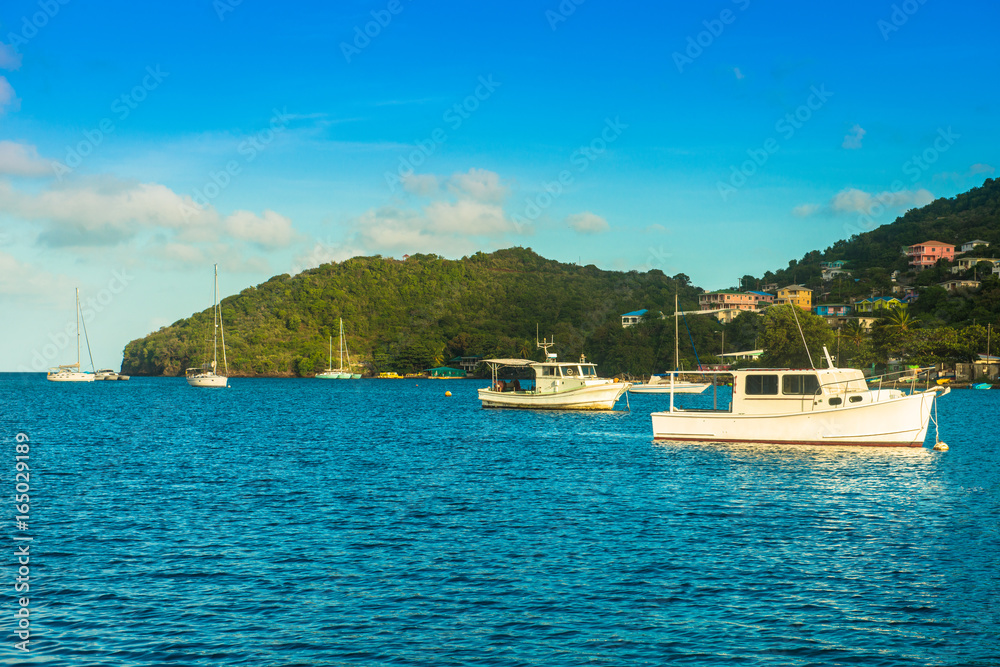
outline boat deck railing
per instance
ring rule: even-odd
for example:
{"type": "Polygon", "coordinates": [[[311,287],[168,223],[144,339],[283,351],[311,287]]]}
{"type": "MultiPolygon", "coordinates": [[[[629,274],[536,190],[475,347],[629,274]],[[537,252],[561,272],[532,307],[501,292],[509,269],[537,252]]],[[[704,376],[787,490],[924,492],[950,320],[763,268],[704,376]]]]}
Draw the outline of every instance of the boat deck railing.
{"type": "Polygon", "coordinates": [[[937,370],[932,366],[899,371],[862,378],[852,378],[821,383],[813,395],[814,398],[826,395],[832,398],[842,398],[839,402],[831,405],[835,407],[846,406],[850,401],[850,396],[868,393],[873,396],[871,402],[875,403],[894,399],[888,393],[884,393],[882,389],[900,389],[899,383],[903,382],[909,389],[910,396],[917,392],[917,386],[922,378],[925,384],[923,391],[931,391],[931,372],[937,370]],[[863,389],[858,387],[858,383],[865,384],[863,389]]]}

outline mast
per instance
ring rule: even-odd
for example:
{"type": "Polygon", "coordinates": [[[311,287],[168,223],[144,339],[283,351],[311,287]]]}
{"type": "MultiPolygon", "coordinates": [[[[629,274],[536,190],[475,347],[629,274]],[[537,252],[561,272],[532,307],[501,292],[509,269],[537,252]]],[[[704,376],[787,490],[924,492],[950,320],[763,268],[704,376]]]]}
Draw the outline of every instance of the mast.
{"type": "Polygon", "coordinates": [[[215,277],[214,282],[214,295],[213,318],[214,322],[213,337],[213,354],[212,371],[215,372],[217,367],[217,343],[219,323],[218,320],[218,290],[217,267],[215,263],[214,268],[215,277]]]}
{"type": "Polygon", "coordinates": [[[340,327],[340,370],[343,371],[343,323],[341,317],[339,321],[340,327]]]}
{"type": "Polygon", "coordinates": [[[674,361],[674,371],[678,371],[678,322],[678,297],[675,292],[675,338],[674,361]]]}
{"type": "Polygon", "coordinates": [[[77,331],[78,355],[77,368],[80,369],[81,363],[81,352],[80,329],[80,317],[79,294],[79,288],[76,288],[76,316],[77,320],[76,325],[77,331]]]}

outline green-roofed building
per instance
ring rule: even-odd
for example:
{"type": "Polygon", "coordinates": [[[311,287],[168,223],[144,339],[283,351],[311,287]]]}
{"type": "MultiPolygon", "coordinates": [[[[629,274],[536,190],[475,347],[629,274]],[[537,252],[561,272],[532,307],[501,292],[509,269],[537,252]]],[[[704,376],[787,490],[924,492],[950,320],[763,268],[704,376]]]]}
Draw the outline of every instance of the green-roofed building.
{"type": "Polygon", "coordinates": [[[457,378],[462,378],[466,377],[466,371],[445,366],[443,366],[424,370],[428,374],[430,378],[446,379],[457,378]]]}

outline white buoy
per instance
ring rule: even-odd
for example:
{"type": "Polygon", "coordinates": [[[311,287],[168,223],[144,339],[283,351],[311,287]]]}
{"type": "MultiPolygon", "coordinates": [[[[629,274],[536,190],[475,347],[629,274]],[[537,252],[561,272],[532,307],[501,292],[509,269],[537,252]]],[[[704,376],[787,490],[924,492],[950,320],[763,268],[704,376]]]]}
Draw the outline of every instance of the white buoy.
{"type": "Polygon", "coordinates": [[[938,442],[933,446],[934,451],[948,451],[949,447],[946,443],[942,442],[938,442]]]}

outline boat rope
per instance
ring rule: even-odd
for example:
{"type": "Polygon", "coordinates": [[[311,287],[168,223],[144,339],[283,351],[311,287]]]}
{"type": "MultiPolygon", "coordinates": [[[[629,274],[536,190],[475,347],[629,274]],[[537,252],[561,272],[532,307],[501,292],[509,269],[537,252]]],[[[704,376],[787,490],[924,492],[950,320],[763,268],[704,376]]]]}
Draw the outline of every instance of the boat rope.
{"type": "Polygon", "coordinates": [[[793,316],[803,342],[804,347],[810,363],[810,366],[814,371],[816,368],[813,362],[810,351],[806,342],[802,328],[798,320],[796,310],[797,306],[792,303],[789,303],[793,316]]]}
{"type": "MultiPolygon", "coordinates": [[[[87,345],[88,349],[88,353],[91,363],[92,371],[96,373],[96,368],[94,364],[91,349],[89,342],[89,337],[87,333],[86,326],[85,318],[82,313],[82,308],[80,311],[80,320],[82,324],[84,335],[87,345]]],[[[81,370],[78,365],[77,371],[81,370]]],[[[78,304],[78,308],[80,308],[79,303],[78,304]]]]}
{"type": "Polygon", "coordinates": [[[630,412],[631,411],[629,399],[629,393],[627,389],[625,392],[627,408],[628,412],[630,412]]]}
{"type": "MultiPolygon", "coordinates": [[[[681,314],[684,320],[686,329],[690,340],[697,364],[696,368],[701,368],[700,360],[699,360],[696,349],[690,329],[688,323],[686,319],[686,314],[682,310],[681,314]]],[[[676,371],[680,369],[675,369],[676,371]]]]}

